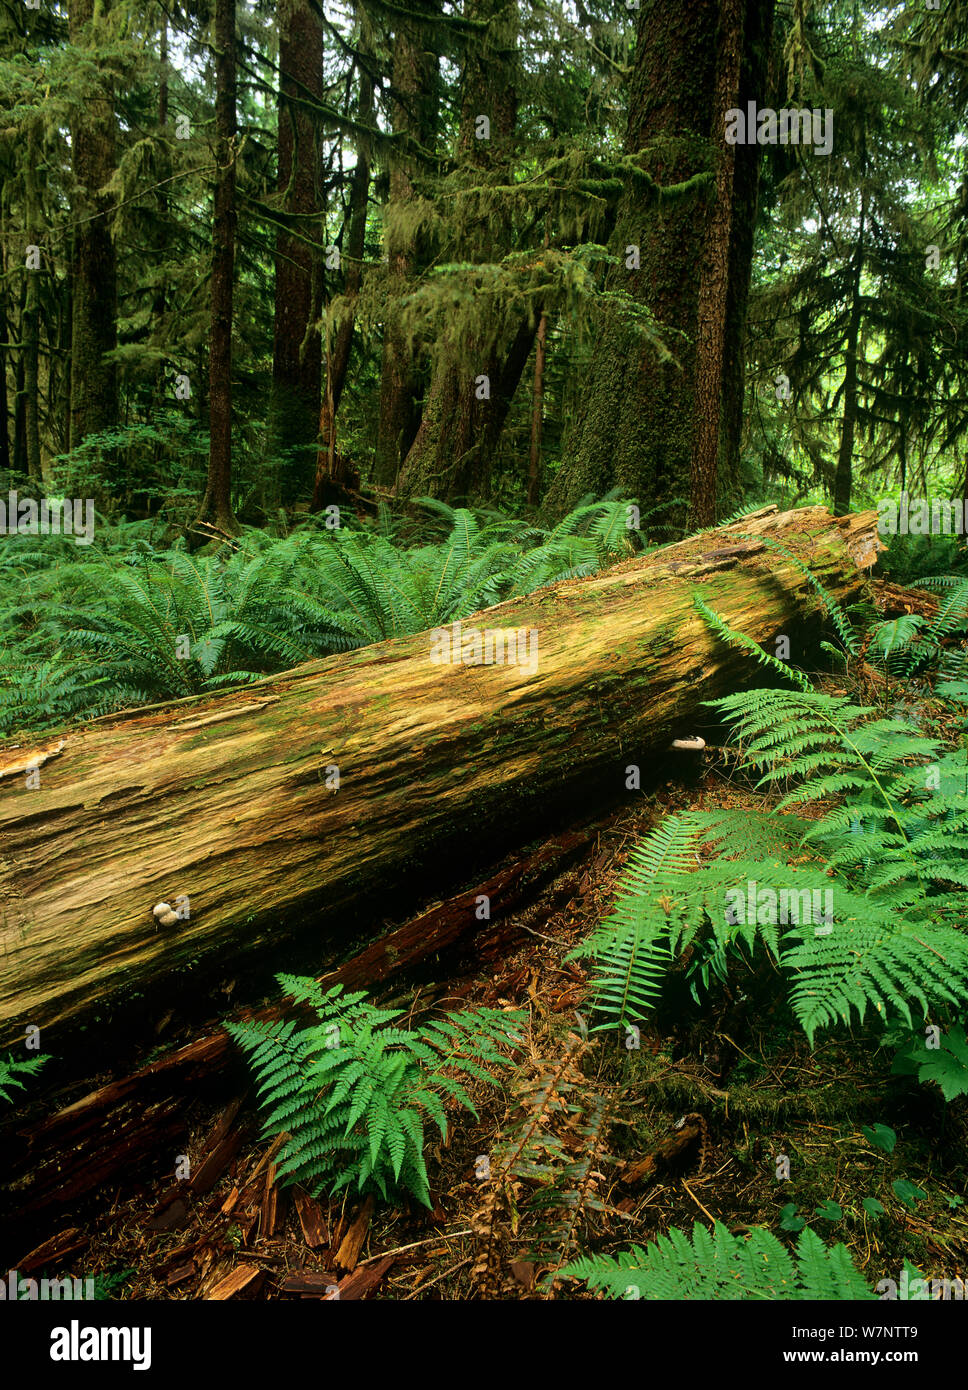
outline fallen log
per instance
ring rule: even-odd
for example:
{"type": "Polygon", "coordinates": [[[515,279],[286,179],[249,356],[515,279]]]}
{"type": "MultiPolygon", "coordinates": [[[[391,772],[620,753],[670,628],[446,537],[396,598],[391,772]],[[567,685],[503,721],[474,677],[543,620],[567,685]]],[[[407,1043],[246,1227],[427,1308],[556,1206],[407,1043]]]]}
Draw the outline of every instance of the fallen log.
{"type": "Polygon", "coordinates": [[[815,593],[797,567],[746,534],[772,534],[800,556],[841,604],[857,597],[876,551],[876,513],[834,519],[821,507],[780,514],[771,509],[585,579],[563,582],[466,618],[453,628],[385,642],[305,665],[244,690],[115,717],[9,751],[0,779],[0,1046],[22,1038],[28,1025],[58,1032],[127,992],[200,983],[206,971],[221,970],[294,941],[366,935],[368,911],[385,918],[388,892],[398,918],[418,894],[484,855],[493,858],[547,825],[554,813],[626,796],[629,764],[646,762],[700,716],[702,701],[731,690],[751,676],[749,659],[716,641],[692,608],[696,586],[727,621],[764,643],[785,632],[797,656],[813,643],[821,626],[815,593]],[[516,662],[472,663],[513,652],[504,635],[521,630],[528,636],[513,648],[516,662]]]}
{"type": "MultiPolygon", "coordinates": [[[[0,1257],[17,1255],[17,1243],[33,1226],[38,1213],[51,1208],[73,1210],[84,1195],[133,1172],[141,1160],[185,1143],[190,1125],[184,1098],[247,1085],[249,1075],[221,1026],[127,1074],[123,1074],[30,1125],[13,1111],[0,1123],[0,1141],[8,1173],[17,1176],[16,1215],[8,1222],[0,1221],[0,1257]]],[[[489,948],[496,936],[507,941],[516,915],[595,847],[596,828],[589,827],[558,836],[498,869],[474,889],[433,906],[320,977],[321,983],[371,991],[470,937],[489,948]],[[495,922],[481,922],[473,909],[482,893],[495,905],[495,922]]],[[[203,1153],[197,1156],[192,1182],[167,1190],[159,1201],[157,1229],[167,1228],[166,1209],[188,1191],[196,1195],[207,1184],[210,1168],[220,1163],[239,1105],[238,1100],[226,1108],[203,1153]]],[[[256,1009],[236,1010],[234,1019],[273,1020],[287,1014],[283,1002],[256,1009]]]]}

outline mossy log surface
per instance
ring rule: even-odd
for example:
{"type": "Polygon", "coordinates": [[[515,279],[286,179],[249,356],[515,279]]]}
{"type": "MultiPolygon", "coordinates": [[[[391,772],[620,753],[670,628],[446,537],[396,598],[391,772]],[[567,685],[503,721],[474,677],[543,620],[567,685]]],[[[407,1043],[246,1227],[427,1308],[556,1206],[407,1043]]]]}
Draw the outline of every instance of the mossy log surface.
{"type": "Polygon", "coordinates": [[[797,567],[741,532],[772,534],[801,557],[840,603],[859,598],[877,547],[875,513],[833,519],[822,507],[781,514],[771,509],[583,580],[563,582],[463,619],[463,628],[537,630],[538,665],[435,665],[427,632],[304,665],[251,687],[112,718],[0,754],[0,1045],[9,1044],[29,1025],[60,1027],[124,991],[137,993],[169,977],[190,988],[209,970],[307,936],[360,938],[360,897],[383,892],[376,918],[397,917],[483,847],[497,854],[543,830],[554,807],[626,799],[627,766],[638,763],[647,784],[650,761],[701,717],[701,703],[757,679],[750,659],[714,639],[692,607],[695,588],[733,625],[773,650],[778,634],[790,636],[793,661],[815,640],[823,619],[816,595],[797,567]],[[189,919],[159,927],[151,908],[187,899],[189,919]]]}

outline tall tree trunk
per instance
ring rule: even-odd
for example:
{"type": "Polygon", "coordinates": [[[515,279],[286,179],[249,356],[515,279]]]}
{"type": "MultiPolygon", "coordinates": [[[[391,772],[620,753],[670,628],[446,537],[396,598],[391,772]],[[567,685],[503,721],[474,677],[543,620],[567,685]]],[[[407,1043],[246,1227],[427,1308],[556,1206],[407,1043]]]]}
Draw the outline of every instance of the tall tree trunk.
{"type": "Polygon", "coordinates": [[[318,326],[323,302],[322,255],[324,195],[322,186],[318,116],[309,103],[321,100],[323,83],[323,31],[321,18],[309,0],[282,0],[279,11],[278,189],[282,197],[280,210],[289,227],[276,233],[273,375],[269,415],[269,447],[274,454],[297,450],[286,470],[290,484],[299,489],[312,472],[312,447],[317,438],[321,377],[321,339],[318,326]]]}
{"type": "MultiPolygon", "coordinates": [[[[698,193],[663,197],[656,210],[632,185],[619,211],[612,244],[621,262],[607,277],[607,289],[625,292],[652,312],[676,361],[660,363],[625,314],[612,306],[602,313],[581,407],[566,444],[566,459],[546,499],[550,511],[565,511],[587,492],[602,494],[616,485],[647,509],[684,495],[692,480],[700,406],[697,400],[697,341],[699,336],[702,269],[707,248],[715,248],[708,273],[707,315],[721,326],[722,345],[705,346],[704,379],[706,395],[719,394],[702,458],[708,479],[708,458],[718,452],[725,382],[723,362],[742,350],[736,336],[742,327],[751,251],[743,248],[744,227],[755,211],[756,180],[747,173],[740,184],[721,170],[720,196],[731,181],[730,218],[712,229],[717,203],[715,182],[698,193]],[[738,196],[745,200],[741,217],[734,208],[738,196]]],[[[719,27],[719,5],[710,0],[676,6],[645,0],[640,13],[636,54],[631,81],[626,151],[643,153],[643,166],[662,189],[680,185],[710,170],[710,153],[722,150],[725,132],[720,109],[724,70],[716,54],[732,55],[739,37],[719,27]]],[[[742,8],[728,6],[723,19],[741,31],[742,72],[752,70],[749,49],[764,30],[773,0],[746,0],[742,8]]]]}
{"type": "Polygon", "coordinates": [[[529,471],[527,500],[528,506],[536,506],[540,498],[541,482],[541,441],[542,437],[547,320],[547,315],[542,313],[539,320],[536,338],[535,361],[532,398],[532,414],[529,457],[529,471]]]}
{"type": "Polygon", "coordinates": [[[6,475],[11,469],[10,424],[8,408],[8,382],[7,378],[8,358],[8,339],[9,327],[7,315],[7,298],[5,286],[0,289],[0,475],[6,475]]]}
{"type": "MultiPolygon", "coordinates": [[[[110,87],[106,79],[98,92],[74,107],[71,132],[73,169],[75,181],[72,286],[71,415],[71,448],[78,446],[88,434],[116,426],[118,414],[117,367],[106,358],[117,345],[117,281],[116,256],[110,226],[112,199],[102,191],[115,170],[115,118],[110,87]]],[[[96,38],[88,30],[94,15],[94,0],[69,0],[69,32],[72,45],[89,48],[96,63],[96,38]]],[[[99,14],[108,8],[108,0],[103,0],[99,14]]]]}
{"type": "Polygon", "coordinates": [[[238,526],[231,507],[232,349],[232,318],[236,215],[235,200],[236,67],[236,0],[216,0],[215,16],[216,142],[217,171],[214,200],[209,387],[210,448],[207,486],[198,517],[227,535],[237,532],[238,526]]]}
{"type": "Polygon", "coordinates": [[[715,518],[720,457],[721,407],[731,242],[736,147],[716,138],[716,131],[725,132],[726,113],[737,105],[743,42],[743,13],[746,0],[724,0],[720,12],[720,38],[713,127],[715,155],[715,195],[700,277],[696,343],[695,394],[696,421],[690,470],[690,529],[711,525],[715,518]]]}
{"type": "MultiPolygon", "coordinates": [[[[487,494],[491,460],[534,340],[535,324],[525,309],[510,325],[503,340],[484,337],[461,343],[459,354],[438,351],[419,427],[407,456],[398,485],[398,492],[452,498],[487,494]]],[[[457,154],[481,182],[509,180],[518,102],[517,11],[504,0],[476,0],[466,8],[467,17],[490,22],[484,34],[470,36],[462,79],[461,112],[457,154]],[[490,123],[489,139],[478,139],[477,121],[486,115],[490,123]]],[[[455,248],[455,260],[497,262],[512,248],[512,222],[496,213],[489,221],[485,242],[455,248]]]]}
{"type": "MultiPolygon", "coordinates": [[[[27,473],[32,481],[42,488],[39,415],[40,291],[39,280],[43,270],[37,268],[26,268],[27,286],[22,328],[25,369],[27,473]]],[[[31,121],[27,141],[27,166],[25,172],[25,207],[27,242],[31,245],[38,245],[39,225],[37,186],[37,170],[39,162],[39,143],[36,123],[31,121]]]]}
{"type": "MultiPolygon", "coordinates": [[[[347,234],[345,239],[343,260],[345,265],[344,306],[338,324],[327,339],[326,366],[326,385],[320,411],[316,472],[311,510],[318,511],[326,504],[328,477],[340,484],[344,479],[339,475],[335,445],[335,420],[347,374],[354,332],[355,304],[361,285],[370,179],[370,157],[367,140],[361,139],[358,144],[356,164],[351,182],[347,234]]],[[[374,117],[373,100],[373,78],[367,70],[360,69],[359,121],[362,127],[372,125],[374,117]]]]}
{"type": "MultiPolygon", "coordinates": [[[[393,85],[393,133],[397,139],[390,156],[386,243],[389,271],[388,303],[385,312],[375,479],[381,486],[393,486],[413,440],[419,422],[418,399],[421,377],[399,322],[398,305],[424,258],[419,239],[401,229],[398,216],[414,198],[413,181],[417,160],[409,144],[411,138],[425,148],[431,148],[436,133],[438,75],[435,55],[429,51],[426,27],[412,18],[402,19],[394,40],[393,85]]],[[[434,13],[433,0],[414,0],[411,10],[434,13]]]]}
{"type": "Polygon", "coordinates": [[[16,336],[20,346],[17,353],[14,377],[15,391],[14,399],[13,468],[16,473],[23,475],[27,473],[27,421],[26,398],[26,364],[24,346],[24,316],[27,294],[26,272],[21,284],[19,307],[19,330],[16,336]]]}
{"type": "Polygon", "coordinates": [[[852,463],[855,432],[858,413],[858,349],[862,315],[861,288],[865,251],[864,243],[867,206],[866,193],[862,194],[857,243],[851,280],[851,296],[845,352],[845,369],[842,389],[843,407],[840,444],[835,474],[833,503],[835,515],[844,515],[849,511],[852,487],[852,463]]]}
{"type": "MultiPolygon", "coordinates": [[[[747,144],[734,146],[734,173],[726,315],[726,347],[722,368],[720,498],[728,514],[743,502],[739,485],[746,387],[747,315],[757,216],[761,160],[759,145],[747,144]]],[[[747,0],[738,108],[745,111],[750,100],[762,101],[762,93],[772,90],[771,61],[775,0],[747,0]]]]}

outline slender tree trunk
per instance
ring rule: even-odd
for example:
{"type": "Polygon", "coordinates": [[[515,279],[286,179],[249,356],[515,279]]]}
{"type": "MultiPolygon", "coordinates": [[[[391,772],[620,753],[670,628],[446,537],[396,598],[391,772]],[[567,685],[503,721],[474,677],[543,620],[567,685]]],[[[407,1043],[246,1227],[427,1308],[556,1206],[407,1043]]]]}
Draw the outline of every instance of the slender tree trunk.
{"type": "MultiPolygon", "coordinates": [[[[71,132],[73,168],[76,187],[73,206],[75,220],[72,277],[71,448],[78,446],[88,434],[116,426],[118,414],[117,367],[106,358],[117,345],[117,281],[116,256],[110,228],[112,198],[102,192],[115,169],[115,118],[111,90],[106,78],[98,94],[75,106],[71,132]]],[[[94,13],[94,0],[69,0],[69,38],[75,46],[89,48],[96,63],[96,38],[88,32],[94,13]]],[[[99,14],[108,8],[108,0],[99,5],[99,14]]]]}
{"type": "MultiPolygon", "coordinates": [[[[42,268],[27,269],[27,290],[22,329],[24,344],[25,369],[27,470],[32,481],[42,488],[42,473],[40,447],[40,401],[39,368],[40,346],[40,279],[42,268]]],[[[39,213],[37,183],[39,159],[39,143],[37,125],[32,121],[28,132],[27,145],[27,167],[25,171],[25,207],[27,242],[31,245],[39,245],[39,213]]]]}
{"type": "MultiPolygon", "coordinates": [[[[357,152],[357,160],[351,183],[347,233],[343,260],[345,265],[344,306],[338,324],[327,338],[326,369],[326,386],[320,411],[316,472],[311,510],[318,512],[326,503],[328,477],[340,484],[344,479],[338,475],[335,442],[335,421],[348,370],[354,330],[355,304],[361,286],[370,178],[370,159],[366,141],[360,141],[357,152]]],[[[359,122],[368,127],[373,121],[373,79],[367,71],[360,70],[359,122]]]]}
{"type": "Polygon", "coordinates": [[[238,526],[231,507],[232,427],[232,315],[236,216],[235,199],[236,71],[235,0],[216,0],[215,18],[216,140],[217,171],[214,200],[213,247],[211,282],[211,323],[209,377],[210,450],[207,487],[198,518],[229,534],[237,532],[238,526]]]}
{"type": "Polygon", "coordinates": [[[844,515],[849,511],[852,487],[852,462],[855,432],[858,413],[858,349],[862,315],[861,288],[865,251],[866,197],[862,195],[858,236],[851,283],[851,297],[845,353],[845,369],[843,387],[843,409],[840,446],[837,461],[834,485],[834,515],[844,515]]]}
{"type": "Polygon", "coordinates": [[[8,382],[7,378],[8,356],[7,344],[9,328],[7,316],[6,293],[0,290],[0,475],[6,475],[11,467],[10,426],[8,407],[8,382]]]}
{"type": "Polygon", "coordinates": [[[298,449],[285,472],[296,489],[312,474],[311,449],[317,438],[321,380],[321,339],[318,325],[322,310],[323,288],[322,255],[324,194],[322,189],[318,115],[308,103],[321,100],[323,79],[323,23],[309,0],[282,0],[279,10],[279,63],[278,186],[281,197],[281,212],[289,227],[276,233],[273,375],[269,415],[270,450],[275,454],[298,449]]]}
{"type": "Polygon", "coordinates": [[[13,468],[16,473],[22,475],[27,473],[27,421],[26,398],[26,364],[24,346],[24,316],[27,294],[27,285],[25,277],[21,285],[19,308],[19,330],[16,336],[20,346],[16,356],[14,379],[15,388],[14,403],[13,468]]]}
{"type": "Polygon", "coordinates": [[[544,382],[547,326],[547,315],[542,313],[539,320],[536,338],[535,361],[532,400],[532,414],[529,459],[529,472],[527,502],[529,506],[536,506],[540,498],[541,482],[541,444],[543,420],[544,382]]]}

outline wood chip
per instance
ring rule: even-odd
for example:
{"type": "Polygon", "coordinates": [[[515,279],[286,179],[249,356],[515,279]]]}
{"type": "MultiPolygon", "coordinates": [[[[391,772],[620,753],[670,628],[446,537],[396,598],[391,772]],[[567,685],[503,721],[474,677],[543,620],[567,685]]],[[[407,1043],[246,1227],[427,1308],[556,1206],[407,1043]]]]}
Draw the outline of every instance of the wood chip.
{"type": "Polygon", "coordinates": [[[375,1200],[371,1194],[365,1200],[357,1216],[349,1228],[341,1243],[336,1255],[336,1265],[348,1271],[354,1271],[368,1230],[375,1204],[375,1200]]]}
{"type": "Polygon", "coordinates": [[[226,1301],[251,1285],[253,1292],[258,1290],[265,1277],[265,1272],[255,1265],[239,1265],[234,1268],[211,1289],[206,1296],[207,1301],[226,1301]]]}
{"type": "Polygon", "coordinates": [[[83,1249],[89,1244],[89,1237],[76,1227],[69,1227],[52,1237],[18,1260],[14,1267],[21,1274],[30,1274],[33,1270],[53,1265],[66,1257],[83,1249]]]}
{"type": "Polygon", "coordinates": [[[329,1244],[328,1228],[322,1209],[317,1201],[297,1185],[293,1192],[294,1203],[305,1242],[310,1249],[317,1249],[329,1244]]]}

